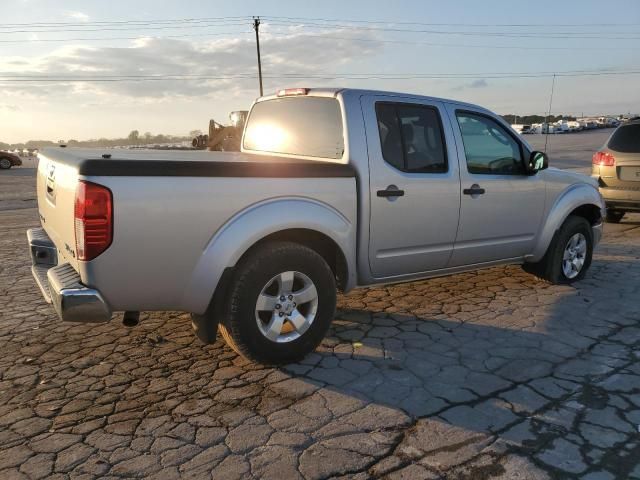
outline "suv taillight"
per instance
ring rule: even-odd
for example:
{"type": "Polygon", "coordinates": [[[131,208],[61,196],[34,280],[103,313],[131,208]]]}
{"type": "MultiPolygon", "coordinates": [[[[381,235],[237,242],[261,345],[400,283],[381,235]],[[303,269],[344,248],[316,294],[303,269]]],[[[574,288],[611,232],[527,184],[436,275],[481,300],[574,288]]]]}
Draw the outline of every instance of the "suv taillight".
{"type": "Polygon", "coordinates": [[[75,201],[74,216],[76,243],[76,251],[78,260],[87,261],[94,259],[108,248],[112,242],[113,220],[112,192],[106,187],[85,181],[80,181],[77,188],[75,201]]]}
{"type": "Polygon", "coordinates": [[[615,157],[611,154],[607,152],[598,151],[593,155],[592,162],[594,165],[607,166],[615,166],[615,157]]]}

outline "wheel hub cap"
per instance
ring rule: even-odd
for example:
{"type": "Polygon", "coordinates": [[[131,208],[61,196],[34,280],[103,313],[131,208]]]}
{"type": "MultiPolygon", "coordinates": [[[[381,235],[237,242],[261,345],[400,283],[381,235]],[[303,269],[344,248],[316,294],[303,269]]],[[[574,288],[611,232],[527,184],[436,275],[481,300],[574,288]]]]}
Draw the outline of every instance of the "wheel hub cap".
{"type": "Polygon", "coordinates": [[[315,286],[309,277],[298,271],[287,271],[275,276],[264,286],[257,299],[255,310],[255,318],[261,333],[270,340],[277,343],[285,343],[295,340],[305,333],[311,325],[315,318],[318,306],[318,294],[315,286]]]}
{"type": "Polygon", "coordinates": [[[584,266],[587,250],[587,242],[585,236],[581,233],[575,233],[569,240],[566,246],[563,254],[562,267],[564,275],[569,279],[572,279],[578,276],[584,266]]]}

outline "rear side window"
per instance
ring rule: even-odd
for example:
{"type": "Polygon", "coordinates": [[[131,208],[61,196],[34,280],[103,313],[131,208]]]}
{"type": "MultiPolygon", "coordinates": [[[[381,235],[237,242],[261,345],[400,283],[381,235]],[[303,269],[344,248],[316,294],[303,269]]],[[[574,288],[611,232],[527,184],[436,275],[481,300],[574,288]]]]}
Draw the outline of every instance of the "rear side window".
{"type": "Polygon", "coordinates": [[[245,129],[243,145],[244,149],[274,153],[334,159],[343,158],[344,145],[341,110],[338,102],[335,98],[312,97],[301,96],[269,100],[257,103],[252,109],[245,129]]]}
{"type": "Polygon", "coordinates": [[[447,161],[441,121],[437,109],[432,107],[410,104],[376,103],[376,112],[382,152],[384,160],[389,164],[402,171],[413,173],[443,173],[447,171],[447,161]]]}
{"type": "Polygon", "coordinates": [[[640,153],[640,123],[636,123],[634,124],[624,125],[618,128],[613,134],[608,144],[608,148],[615,151],[625,153],[640,153]]]}

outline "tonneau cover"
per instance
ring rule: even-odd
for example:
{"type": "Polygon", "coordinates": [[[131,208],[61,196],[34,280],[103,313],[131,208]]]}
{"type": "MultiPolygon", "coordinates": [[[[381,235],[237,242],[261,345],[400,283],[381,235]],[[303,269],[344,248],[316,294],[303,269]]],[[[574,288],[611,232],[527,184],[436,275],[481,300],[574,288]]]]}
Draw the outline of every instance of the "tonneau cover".
{"type": "Polygon", "coordinates": [[[84,176],[159,176],[230,177],[355,177],[355,170],[348,164],[323,159],[309,160],[234,152],[186,151],[182,150],[122,149],[80,149],[59,147],[42,150],[43,156],[58,163],[71,167],[84,176]]]}

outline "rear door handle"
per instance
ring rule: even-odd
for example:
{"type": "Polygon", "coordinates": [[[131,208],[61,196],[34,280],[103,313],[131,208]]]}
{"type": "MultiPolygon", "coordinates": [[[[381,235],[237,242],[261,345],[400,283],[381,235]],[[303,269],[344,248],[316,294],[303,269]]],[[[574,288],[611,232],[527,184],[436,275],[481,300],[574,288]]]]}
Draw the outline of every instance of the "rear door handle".
{"type": "Polygon", "coordinates": [[[481,195],[485,193],[485,189],[480,187],[478,184],[473,184],[470,188],[466,189],[463,189],[463,194],[468,195],[481,195]]]}
{"type": "Polygon", "coordinates": [[[377,191],[377,196],[380,197],[399,197],[404,196],[405,193],[404,190],[399,189],[394,185],[389,185],[386,189],[377,191]]]}

